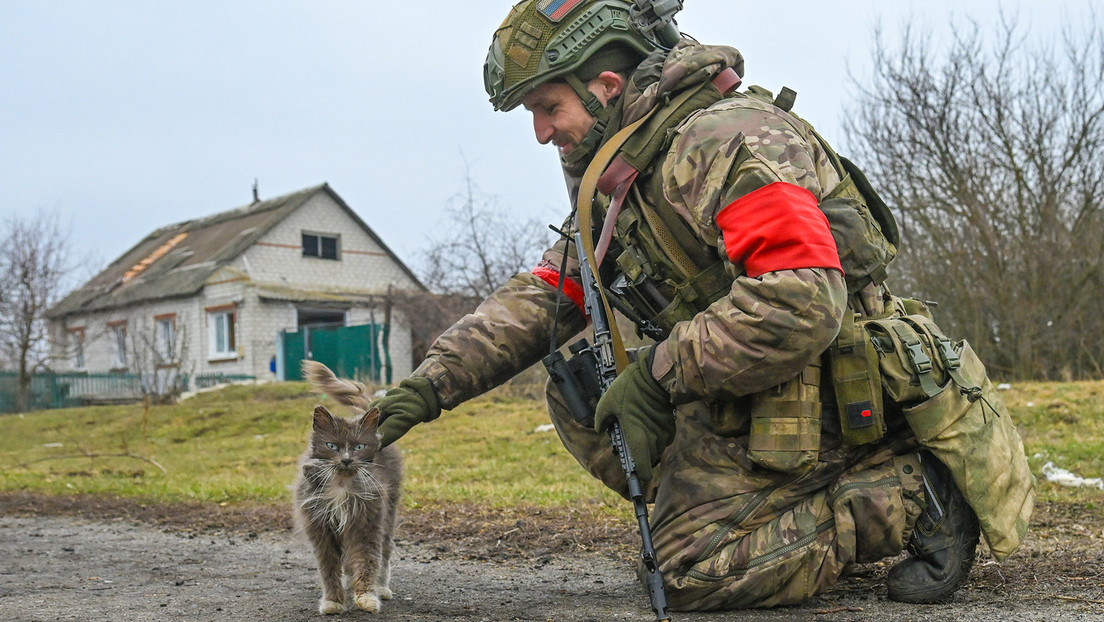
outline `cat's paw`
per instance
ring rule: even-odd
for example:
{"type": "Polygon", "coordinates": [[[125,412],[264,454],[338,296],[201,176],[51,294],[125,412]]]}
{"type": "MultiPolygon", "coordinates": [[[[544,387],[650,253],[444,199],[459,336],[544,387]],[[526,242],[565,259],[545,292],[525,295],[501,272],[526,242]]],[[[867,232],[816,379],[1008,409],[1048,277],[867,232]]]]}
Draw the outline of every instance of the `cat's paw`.
{"type": "Polygon", "coordinates": [[[381,607],[380,599],[375,593],[367,592],[355,596],[354,602],[359,609],[369,612],[379,612],[381,607]]]}
{"type": "Polygon", "coordinates": [[[378,597],[383,600],[392,600],[394,595],[392,590],[385,586],[375,586],[375,592],[378,597]]]}
{"type": "Polygon", "coordinates": [[[323,615],[343,614],[346,610],[344,603],[334,601],[325,599],[321,599],[319,603],[319,613],[323,615]]]}

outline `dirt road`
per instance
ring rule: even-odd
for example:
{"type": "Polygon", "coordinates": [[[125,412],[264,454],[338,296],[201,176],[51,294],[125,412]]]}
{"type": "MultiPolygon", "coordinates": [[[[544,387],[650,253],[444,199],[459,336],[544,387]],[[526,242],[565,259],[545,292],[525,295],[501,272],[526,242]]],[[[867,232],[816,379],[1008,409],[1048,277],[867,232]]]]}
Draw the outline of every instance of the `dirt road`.
{"type": "MultiPolygon", "coordinates": [[[[184,530],[175,524],[122,517],[55,515],[31,512],[0,499],[0,620],[7,622],[70,620],[84,622],[175,620],[277,622],[323,619],[316,613],[316,575],[308,547],[283,526],[260,531],[250,525],[184,530]]],[[[468,542],[459,548],[410,533],[399,544],[393,575],[394,600],[385,601],[382,614],[351,612],[335,619],[423,621],[605,621],[654,619],[627,561],[606,551],[501,555],[493,552],[503,541],[468,542]]],[[[1032,536],[1021,551],[1001,566],[984,556],[978,560],[968,585],[947,604],[924,606],[904,605],[885,600],[881,565],[861,566],[832,592],[799,607],[772,610],[673,615],[674,620],[688,622],[743,620],[1002,620],[1104,620],[1104,529],[1098,508],[1040,508],[1032,536]]]]}

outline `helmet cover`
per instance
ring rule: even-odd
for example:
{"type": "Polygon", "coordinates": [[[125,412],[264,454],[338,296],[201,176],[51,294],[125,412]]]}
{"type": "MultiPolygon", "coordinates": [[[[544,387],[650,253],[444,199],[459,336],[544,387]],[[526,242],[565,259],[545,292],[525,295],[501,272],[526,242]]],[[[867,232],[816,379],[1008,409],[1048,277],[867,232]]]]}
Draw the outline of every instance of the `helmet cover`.
{"type": "Polygon", "coordinates": [[[512,110],[531,91],[546,82],[573,74],[584,80],[595,77],[602,69],[621,70],[633,66],[658,47],[635,28],[630,15],[631,4],[630,0],[523,0],[515,6],[494,35],[484,67],[485,88],[496,110],[512,110]],[[586,67],[587,61],[598,58],[610,65],[606,67],[586,67]],[[595,75],[579,75],[582,69],[595,75]]]}

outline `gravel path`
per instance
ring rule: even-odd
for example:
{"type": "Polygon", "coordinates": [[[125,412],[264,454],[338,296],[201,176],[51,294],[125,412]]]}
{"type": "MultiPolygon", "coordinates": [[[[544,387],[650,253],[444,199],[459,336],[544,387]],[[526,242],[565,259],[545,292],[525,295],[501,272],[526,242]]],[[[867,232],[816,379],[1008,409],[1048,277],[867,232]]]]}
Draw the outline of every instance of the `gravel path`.
{"type": "MultiPolygon", "coordinates": [[[[308,546],[285,531],[200,534],[168,530],[128,519],[110,520],[55,516],[11,517],[0,517],[0,620],[7,622],[55,621],[106,622],[168,620],[276,622],[322,619],[316,612],[316,575],[308,546]]],[[[572,559],[560,556],[486,561],[443,557],[428,545],[400,541],[393,573],[394,600],[386,601],[380,615],[353,611],[335,619],[425,621],[605,621],[654,619],[627,563],[598,555],[572,559]]],[[[1104,620],[1104,584],[1099,569],[1077,569],[1051,584],[1032,574],[1030,566],[1000,566],[980,558],[969,585],[945,605],[911,606],[886,601],[879,576],[885,568],[865,565],[835,590],[800,607],[771,610],[672,615],[675,621],[706,622],[737,620],[1002,620],[1104,620]]],[[[1099,548],[1095,557],[1069,558],[1069,564],[1101,562],[1099,548]]],[[[1028,559],[1047,555],[1027,552],[1028,559]]]]}

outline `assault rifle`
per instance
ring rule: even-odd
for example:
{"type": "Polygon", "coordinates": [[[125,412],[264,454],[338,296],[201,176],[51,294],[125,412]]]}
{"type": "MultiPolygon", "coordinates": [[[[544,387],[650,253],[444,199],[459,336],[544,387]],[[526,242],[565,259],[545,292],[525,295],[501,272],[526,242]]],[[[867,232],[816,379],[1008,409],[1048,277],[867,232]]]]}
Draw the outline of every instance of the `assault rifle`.
{"type": "MultiPolygon", "coordinates": [[[[574,418],[588,428],[594,425],[594,404],[609,387],[617,375],[610,328],[610,322],[599,294],[599,284],[585,257],[580,257],[580,278],[583,290],[585,308],[592,321],[594,340],[593,347],[584,338],[568,346],[574,356],[566,360],[560,352],[556,351],[543,358],[543,362],[574,418]]],[[[646,582],[652,607],[659,622],[670,621],[662,574],[658,566],[657,555],[652,542],[647,506],[635,463],[629,451],[620,425],[615,419],[609,431],[613,448],[627,477],[629,497],[633,503],[642,541],[641,556],[647,575],[646,582]]],[[[576,232],[574,238],[577,250],[583,248],[581,234],[576,232]]]]}

